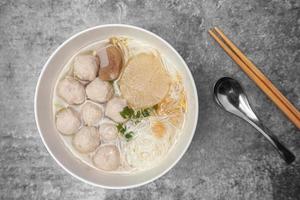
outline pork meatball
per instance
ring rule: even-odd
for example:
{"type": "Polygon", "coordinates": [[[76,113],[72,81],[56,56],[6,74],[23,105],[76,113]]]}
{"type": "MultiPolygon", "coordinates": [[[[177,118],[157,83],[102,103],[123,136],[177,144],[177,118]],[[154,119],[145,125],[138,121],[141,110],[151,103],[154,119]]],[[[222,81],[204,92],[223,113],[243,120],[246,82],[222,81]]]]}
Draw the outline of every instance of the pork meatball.
{"type": "Polygon", "coordinates": [[[64,100],[69,104],[80,104],[84,102],[85,98],[85,90],[83,85],[78,81],[70,77],[67,77],[59,82],[57,88],[57,93],[59,97],[60,97],[64,100]]]}
{"type": "Polygon", "coordinates": [[[117,170],[120,165],[120,153],[118,149],[115,145],[107,145],[103,146],[100,146],[93,158],[93,162],[96,167],[103,170],[108,171],[117,170]]]}
{"type": "Polygon", "coordinates": [[[74,135],[73,140],[73,145],[75,148],[77,150],[82,153],[88,153],[94,151],[100,144],[100,136],[96,128],[94,127],[85,127],[87,126],[83,127],[74,135]]]}
{"type": "Polygon", "coordinates": [[[56,113],[56,124],[57,130],[61,133],[65,135],[69,135],[73,134],[77,132],[81,125],[81,123],[79,115],[74,109],[69,108],[65,108],[60,110],[56,113]]]}
{"type": "Polygon", "coordinates": [[[82,106],[81,110],[82,118],[85,125],[90,126],[97,125],[97,124],[100,120],[102,118],[103,114],[102,108],[98,105],[94,103],[88,101],[82,106]]]}
{"type": "Polygon", "coordinates": [[[101,138],[102,139],[108,141],[115,140],[117,137],[118,130],[115,124],[114,123],[106,122],[100,125],[99,131],[101,138]]]}
{"type": "Polygon", "coordinates": [[[99,67],[99,61],[97,57],[90,55],[78,55],[74,60],[74,75],[79,79],[83,81],[91,81],[95,79],[97,75],[99,67]]]}
{"type": "Polygon", "coordinates": [[[120,113],[127,105],[126,100],[119,97],[114,97],[114,98],[110,100],[107,104],[106,111],[105,110],[105,115],[114,121],[118,123],[122,123],[126,121],[120,114],[120,113]]]}
{"type": "Polygon", "coordinates": [[[112,97],[114,92],[113,87],[109,82],[103,81],[101,79],[97,78],[87,85],[86,90],[87,97],[92,100],[100,103],[104,103],[108,101],[112,97]]]}
{"type": "Polygon", "coordinates": [[[120,73],[122,65],[122,55],[120,51],[117,47],[113,46],[108,46],[110,47],[104,48],[102,49],[97,52],[97,56],[99,57],[100,64],[99,75],[100,79],[107,81],[109,81],[117,79],[120,73]]]}

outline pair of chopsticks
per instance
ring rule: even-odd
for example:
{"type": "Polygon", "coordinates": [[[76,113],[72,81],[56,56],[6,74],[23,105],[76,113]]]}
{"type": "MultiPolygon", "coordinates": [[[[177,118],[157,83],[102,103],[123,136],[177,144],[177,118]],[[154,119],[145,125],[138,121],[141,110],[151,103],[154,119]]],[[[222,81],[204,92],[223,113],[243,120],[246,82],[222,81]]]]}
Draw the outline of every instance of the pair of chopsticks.
{"type": "Polygon", "coordinates": [[[300,129],[300,113],[289,101],[271,82],[244,54],[231,42],[219,28],[216,27],[209,30],[210,35],[216,40],[223,49],[241,68],[248,76],[249,78],[253,80],[256,84],[275,104],[287,117],[290,121],[294,123],[294,125],[300,129]]]}

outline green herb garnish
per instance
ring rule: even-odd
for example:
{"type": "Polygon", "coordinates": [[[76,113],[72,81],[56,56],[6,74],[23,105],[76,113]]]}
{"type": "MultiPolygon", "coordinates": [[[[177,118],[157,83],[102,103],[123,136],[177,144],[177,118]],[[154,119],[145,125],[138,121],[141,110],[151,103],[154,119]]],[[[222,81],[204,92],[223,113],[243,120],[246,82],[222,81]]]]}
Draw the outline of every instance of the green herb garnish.
{"type": "Polygon", "coordinates": [[[118,132],[123,133],[121,134],[125,134],[127,127],[125,126],[124,128],[123,124],[118,124],[117,126],[118,132]]]}
{"type": "Polygon", "coordinates": [[[120,113],[121,116],[125,119],[132,119],[130,120],[141,119],[142,117],[146,117],[150,116],[151,111],[155,108],[149,108],[143,109],[136,111],[134,111],[131,107],[130,109],[127,105],[120,113]]]}
{"type": "Polygon", "coordinates": [[[131,131],[125,134],[125,138],[130,139],[132,138],[134,133],[131,131]]]}
{"type": "Polygon", "coordinates": [[[120,132],[122,136],[124,136],[127,140],[131,140],[129,139],[133,138],[134,132],[132,131],[127,132],[127,127],[124,125],[120,123],[115,127],[117,127],[119,134],[120,132]]]}
{"type": "Polygon", "coordinates": [[[149,109],[146,109],[142,110],[142,114],[145,118],[146,117],[150,116],[150,112],[149,109]]]}
{"type": "Polygon", "coordinates": [[[140,118],[141,116],[141,111],[137,111],[137,112],[135,116],[136,118],[140,118]]]}
{"type": "MultiPolygon", "coordinates": [[[[121,116],[125,119],[126,119],[130,120],[136,124],[140,123],[142,119],[142,118],[149,117],[151,113],[151,112],[155,111],[155,109],[154,107],[148,108],[143,109],[135,111],[135,110],[127,106],[123,108],[123,109],[120,113],[121,116]]],[[[131,131],[127,132],[127,127],[123,124],[120,123],[116,126],[118,130],[127,140],[129,140],[134,137],[134,132],[131,131]]]]}
{"type": "Polygon", "coordinates": [[[124,106],[124,108],[120,113],[121,116],[125,119],[129,119],[133,117],[134,115],[135,114],[133,109],[128,107],[127,105],[125,108],[124,106]]]}

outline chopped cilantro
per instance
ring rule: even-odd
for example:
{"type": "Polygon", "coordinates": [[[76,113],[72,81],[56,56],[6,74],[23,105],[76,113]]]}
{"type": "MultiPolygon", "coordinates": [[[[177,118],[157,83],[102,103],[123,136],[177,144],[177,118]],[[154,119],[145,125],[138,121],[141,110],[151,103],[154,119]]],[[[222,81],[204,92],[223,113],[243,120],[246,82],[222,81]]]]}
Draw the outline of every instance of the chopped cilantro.
{"type": "Polygon", "coordinates": [[[117,127],[118,131],[123,134],[125,134],[127,127],[126,129],[126,125],[125,128],[122,124],[118,124],[117,127]]]}
{"type": "Polygon", "coordinates": [[[134,133],[131,131],[125,134],[125,138],[130,139],[132,138],[134,133]]]}
{"type": "Polygon", "coordinates": [[[145,109],[143,110],[142,111],[142,115],[145,117],[151,116],[150,115],[149,109],[145,109]]]}
{"type": "Polygon", "coordinates": [[[124,107],[122,111],[121,110],[120,115],[125,119],[139,119],[143,117],[147,117],[150,116],[150,112],[154,109],[153,108],[149,108],[143,109],[136,111],[134,111],[131,107],[130,109],[127,105],[126,107],[124,107]]]}
{"type": "MultiPolygon", "coordinates": [[[[154,106],[150,108],[141,109],[136,111],[133,109],[127,106],[123,108],[123,109],[120,113],[121,116],[125,119],[131,120],[135,124],[137,124],[141,122],[142,118],[149,117],[151,113],[155,111],[155,106],[154,106]]],[[[134,134],[134,132],[130,131],[128,133],[127,128],[124,124],[120,123],[116,126],[118,130],[118,132],[119,132],[128,140],[132,138],[134,134]]]]}
{"type": "Polygon", "coordinates": [[[134,134],[134,132],[132,131],[127,132],[127,127],[124,125],[120,123],[117,125],[116,126],[118,130],[118,132],[120,132],[122,136],[123,136],[128,140],[132,138],[134,134]]]}
{"type": "Polygon", "coordinates": [[[132,118],[132,117],[134,114],[134,110],[133,109],[128,107],[127,105],[125,108],[124,106],[124,108],[120,113],[120,114],[124,119],[128,119],[132,118]]]}

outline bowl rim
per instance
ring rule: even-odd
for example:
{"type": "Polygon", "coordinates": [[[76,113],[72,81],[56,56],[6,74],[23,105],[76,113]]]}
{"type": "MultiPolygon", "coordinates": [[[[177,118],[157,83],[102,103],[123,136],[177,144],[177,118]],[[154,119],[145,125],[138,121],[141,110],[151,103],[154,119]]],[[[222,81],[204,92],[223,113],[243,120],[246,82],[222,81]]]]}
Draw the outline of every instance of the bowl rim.
{"type": "Polygon", "coordinates": [[[38,131],[43,143],[46,148],[48,152],[60,167],[62,168],[71,175],[81,181],[90,185],[106,189],[126,189],[135,188],[149,183],[158,179],[164,175],[172,169],[181,159],[186,152],[190,145],[195,134],[197,125],[199,112],[198,107],[199,109],[199,104],[198,95],[195,82],[191,72],[183,58],[181,56],[169,43],[159,36],[152,32],[142,28],[136,26],[124,24],[107,24],[103,25],[99,25],[88,28],[81,31],[73,35],[66,40],[55,49],[55,50],[47,60],[42,69],[39,76],[36,87],[35,91],[34,102],[34,108],[35,120],[38,131]],[[40,85],[41,80],[45,73],[47,67],[52,59],[62,47],[63,47],[73,39],[82,34],[86,32],[93,31],[91,30],[102,28],[118,28],[118,27],[134,29],[145,33],[154,37],[160,41],[166,46],[173,51],[178,58],[184,63],[184,67],[187,71],[188,77],[191,81],[192,85],[192,91],[195,96],[195,108],[194,106],[196,116],[194,120],[192,129],[193,131],[189,140],[180,154],[173,163],[158,175],[146,181],[139,183],[126,186],[117,186],[115,187],[98,184],[85,179],[72,172],[60,162],[52,152],[45,140],[42,134],[37,113],[37,107],[38,93],[40,85]]]}

